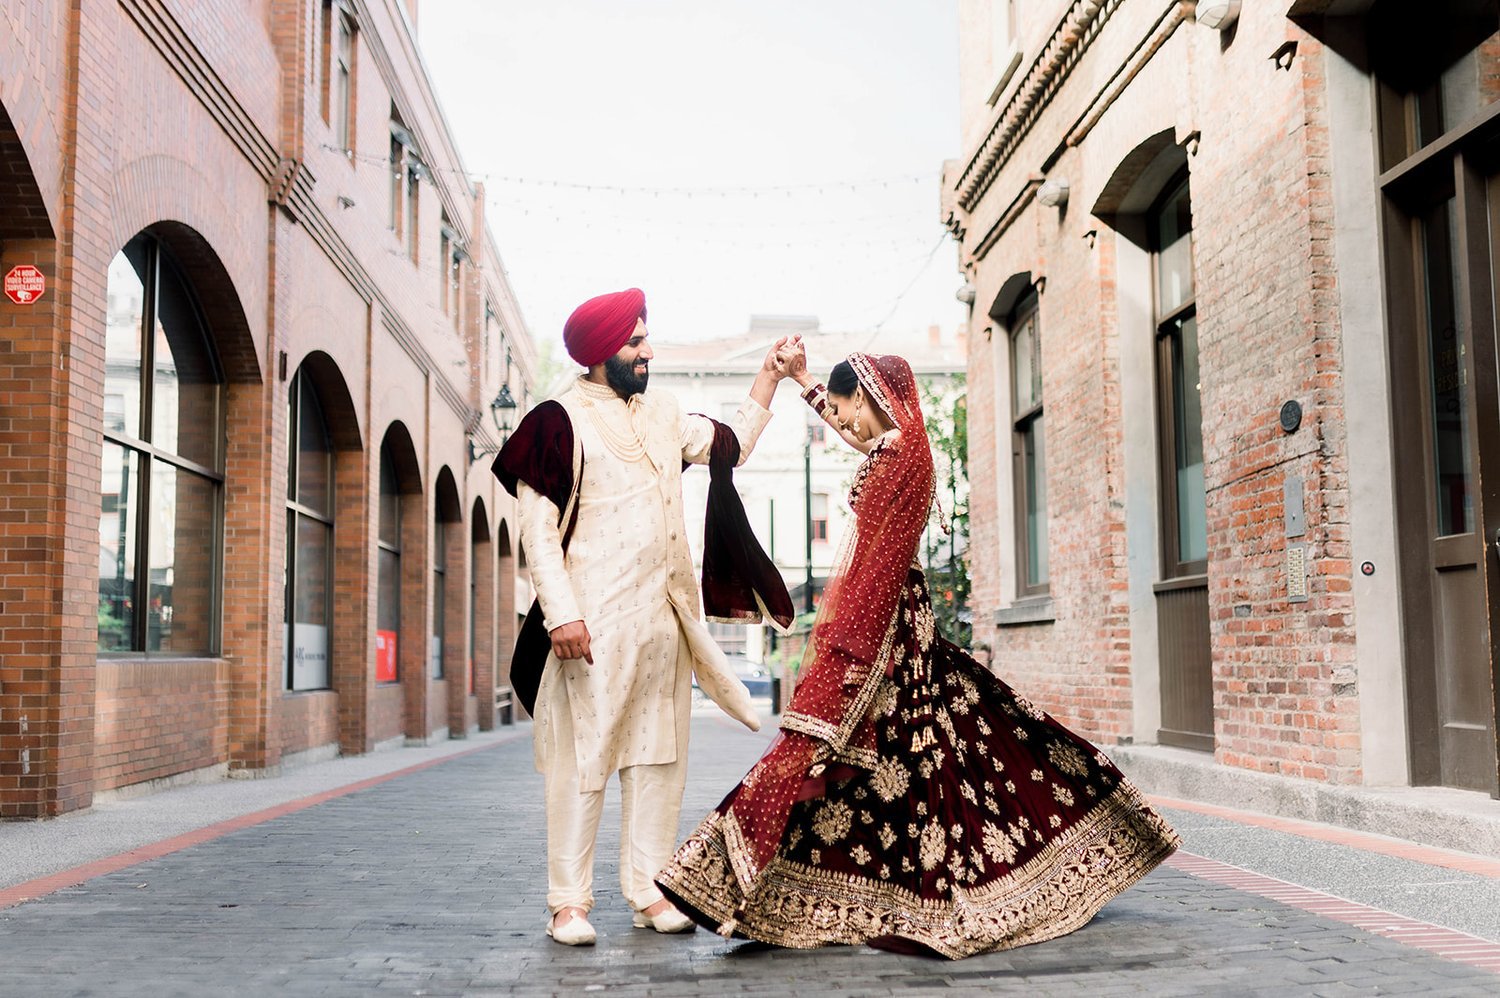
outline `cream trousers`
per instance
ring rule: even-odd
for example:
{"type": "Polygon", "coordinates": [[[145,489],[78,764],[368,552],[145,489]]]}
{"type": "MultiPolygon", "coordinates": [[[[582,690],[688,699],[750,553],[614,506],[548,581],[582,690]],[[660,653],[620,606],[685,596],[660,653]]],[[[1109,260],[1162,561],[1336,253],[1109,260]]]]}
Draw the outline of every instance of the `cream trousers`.
{"type": "MultiPolygon", "coordinates": [[[[622,894],[635,911],[646,908],[664,898],[654,883],[654,876],[668,861],[674,852],[686,773],[688,725],[677,723],[677,758],[673,763],[625,767],[618,770],[621,794],[620,877],[622,894]]],[[[605,791],[580,792],[569,710],[555,710],[551,734],[555,741],[549,764],[543,775],[546,793],[549,914],[569,906],[591,911],[595,900],[592,892],[594,851],[605,791]]]]}

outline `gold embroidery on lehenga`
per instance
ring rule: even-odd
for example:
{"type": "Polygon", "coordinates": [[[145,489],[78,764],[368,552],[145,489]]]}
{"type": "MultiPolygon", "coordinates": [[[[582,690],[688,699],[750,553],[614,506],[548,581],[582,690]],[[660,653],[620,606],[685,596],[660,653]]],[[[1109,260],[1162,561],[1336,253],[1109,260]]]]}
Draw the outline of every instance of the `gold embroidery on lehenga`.
{"type": "Polygon", "coordinates": [[[812,831],[828,846],[845,837],[850,829],[852,817],[852,808],[840,801],[828,801],[819,808],[812,821],[812,831]]]}
{"type": "Polygon", "coordinates": [[[1050,744],[1048,748],[1048,755],[1053,765],[1066,774],[1079,777],[1087,776],[1088,770],[1088,763],[1083,754],[1076,746],[1057,741],[1050,744]]]}
{"type": "MultiPolygon", "coordinates": [[[[877,878],[833,873],[776,858],[767,866],[750,900],[736,888],[716,815],[704,822],[660,876],[662,881],[721,925],[733,921],[740,932],[784,946],[806,948],[836,943],[859,944],[886,934],[918,942],[947,957],[955,958],[1047,940],[1066,934],[1088,922],[1103,904],[1152,869],[1178,844],[1175,833],[1143,802],[1131,786],[1122,785],[1020,867],[940,901],[921,897],[897,883],[888,882],[892,870],[883,865],[877,878]]],[[[910,857],[902,857],[902,871],[913,873],[910,857]]]]}
{"type": "Polygon", "coordinates": [[[878,836],[883,848],[889,849],[898,837],[888,822],[881,827],[878,836]]]}
{"type": "Polygon", "coordinates": [[[868,850],[863,845],[856,845],[850,852],[851,857],[857,865],[864,866],[868,864],[872,857],[868,850]]]}
{"type": "Polygon", "coordinates": [[[992,823],[986,821],[983,827],[983,848],[994,862],[1008,864],[1013,864],[1017,854],[1017,847],[1009,835],[992,823]]]}
{"type": "Polygon", "coordinates": [[[946,850],[946,838],[943,830],[936,820],[932,819],[921,831],[919,860],[923,869],[929,871],[935,869],[941,862],[946,850]]]}
{"type": "Polygon", "coordinates": [[[1054,783],[1052,786],[1052,795],[1057,802],[1066,806],[1073,806],[1075,801],[1074,795],[1069,789],[1059,784],[1054,783]]]}
{"type": "Polygon", "coordinates": [[[871,786],[882,801],[889,803],[906,794],[909,786],[910,772],[898,759],[882,757],[870,777],[871,786]]]}

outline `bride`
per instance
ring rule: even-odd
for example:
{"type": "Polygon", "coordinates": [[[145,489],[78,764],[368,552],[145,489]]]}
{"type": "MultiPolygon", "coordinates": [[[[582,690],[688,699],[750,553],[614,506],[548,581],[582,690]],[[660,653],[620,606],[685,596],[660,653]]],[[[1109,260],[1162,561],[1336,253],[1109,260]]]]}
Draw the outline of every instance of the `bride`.
{"type": "Polygon", "coordinates": [[[683,913],[719,933],[787,947],[857,944],[957,958],[1054,938],[1084,925],[1107,901],[1150,871],[1178,846],[1176,834],[1100,751],[1058,723],[935,632],[934,612],[916,553],[933,497],[933,464],[912,370],[901,357],[854,354],[834,368],[826,388],[813,380],[800,357],[782,358],[810,405],[867,459],[857,471],[849,499],[856,518],[824,597],[779,734],[747,776],[694,831],[656,880],[683,913]]]}

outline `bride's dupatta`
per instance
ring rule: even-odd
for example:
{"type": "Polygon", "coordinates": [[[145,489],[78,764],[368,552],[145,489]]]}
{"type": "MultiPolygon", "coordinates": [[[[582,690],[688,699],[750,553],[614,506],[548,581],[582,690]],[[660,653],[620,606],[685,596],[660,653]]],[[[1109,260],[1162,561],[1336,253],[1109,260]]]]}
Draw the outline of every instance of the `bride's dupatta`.
{"type": "Polygon", "coordinates": [[[850,499],[855,517],[824,595],[800,669],[796,689],[781,719],[782,732],[753,774],[719,808],[733,871],[747,896],[754,894],[754,882],[778,849],[793,803],[822,794],[823,779],[875,767],[874,730],[867,716],[881,678],[889,675],[902,588],[916,555],[933,497],[933,463],[915,380],[909,364],[901,357],[855,354],[848,358],[869,401],[887,415],[894,428],[882,437],[857,472],[850,499]]]}

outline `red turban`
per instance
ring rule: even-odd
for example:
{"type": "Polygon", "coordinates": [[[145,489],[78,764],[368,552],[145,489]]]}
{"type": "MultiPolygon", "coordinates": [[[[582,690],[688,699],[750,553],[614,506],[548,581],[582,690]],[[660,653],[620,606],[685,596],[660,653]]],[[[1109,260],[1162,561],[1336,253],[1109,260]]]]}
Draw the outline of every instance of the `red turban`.
{"type": "Polygon", "coordinates": [[[638,319],[645,319],[646,311],[644,294],[640,289],[632,288],[627,290],[594,297],[577,307],[565,323],[563,336],[566,349],[572,358],[582,366],[589,367],[602,363],[620,351],[633,334],[638,319]]]}

